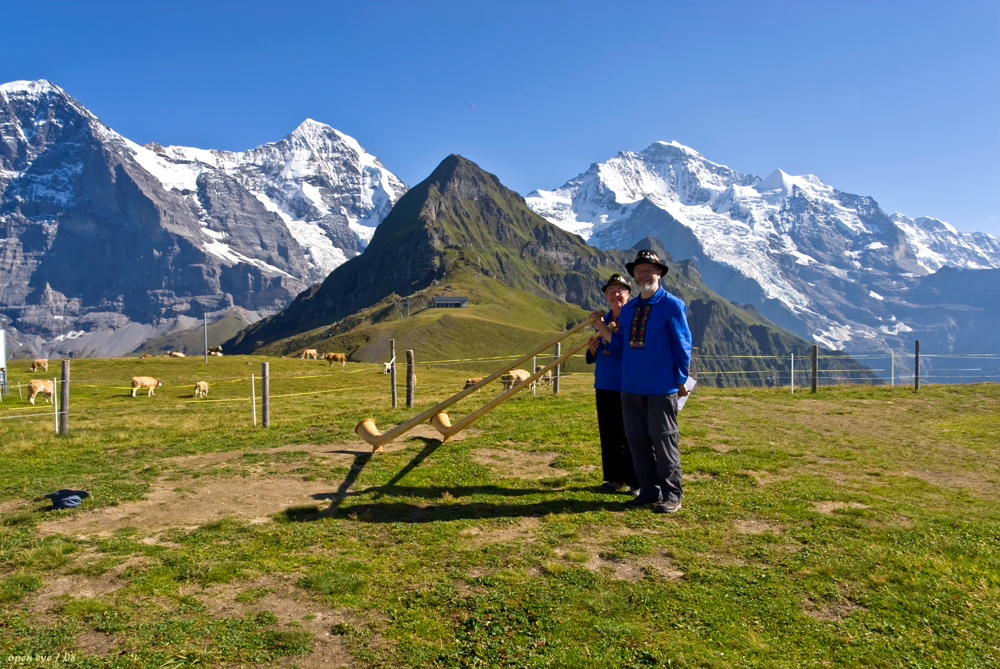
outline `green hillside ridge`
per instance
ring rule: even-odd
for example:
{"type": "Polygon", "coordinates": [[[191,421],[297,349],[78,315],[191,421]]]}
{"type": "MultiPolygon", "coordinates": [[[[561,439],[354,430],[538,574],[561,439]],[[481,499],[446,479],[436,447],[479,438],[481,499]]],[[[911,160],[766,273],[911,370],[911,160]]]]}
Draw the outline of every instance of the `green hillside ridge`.
{"type": "MultiPolygon", "coordinates": [[[[199,323],[196,327],[177,330],[157,337],[153,337],[147,340],[132,353],[139,354],[148,353],[154,355],[177,351],[190,355],[204,355],[205,343],[205,327],[199,323]]],[[[222,316],[210,321],[207,328],[208,347],[216,346],[234,336],[247,327],[247,319],[235,311],[227,311],[222,316]]]]}
{"type": "MultiPolygon", "coordinates": [[[[622,272],[638,248],[654,248],[673,270],[664,277],[662,285],[687,303],[694,344],[699,350],[700,381],[720,386],[768,383],[761,371],[788,371],[790,353],[803,358],[811,353],[812,345],[767,321],[755,310],[734,305],[707,289],[691,260],[674,263],[659,240],[645,239],[630,251],[603,251],[590,246],[530,211],[519,194],[505,188],[498,179],[464,158],[452,154],[428,178],[407,193],[378,228],[366,252],[335,269],[323,282],[303,292],[285,311],[252,325],[224,345],[227,352],[294,356],[305,348],[348,353],[349,360],[368,362],[389,361],[389,339],[394,339],[399,363],[405,350],[413,349],[418,360],[466,359],[515,355],[550,340],[593,310],[607,308],[600,288],[612,272],[622,272]],[[426,309],[436,294],[468,297],[467,309],[426,309]],[[409,318],[403,302],[409,300],[409,318]]],[[[846,356],[836,356],[830,364],[853,371],[859,381],[872,382],[876,377],[846,356]]]]}

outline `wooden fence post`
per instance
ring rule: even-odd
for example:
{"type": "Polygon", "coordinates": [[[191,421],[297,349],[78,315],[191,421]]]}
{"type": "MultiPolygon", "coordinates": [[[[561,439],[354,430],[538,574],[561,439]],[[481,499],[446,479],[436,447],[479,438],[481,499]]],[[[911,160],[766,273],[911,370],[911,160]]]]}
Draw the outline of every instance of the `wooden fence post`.
{"type": "Polygon", "coordinates": [[[407,366],[407,386],[406,407],[411,409],[414,405],[415,379],[415,371],[414,354],[413,350],[406,350],[407,366]]]}
{"type": "Polygon", "coordinates": [[[915,340],[915,356],[914,379],[914,390],[919,392],[920,386],[920,340],[915,340]]]}
{"type": "Polygon", "coordinates": [[[813,345],[812,350],[812,384],[811,393],[817,393],[818,377],[818,345],[813,345]]]}
{"type": "Polygon", "coordinates": [[[269,362],[262,362],[262,424],[265,428],[269,426],[269,362]]]}
{"type": "MultiPolygon", "coordinates": [[[[561,369],[561,365],[557,365],[554,370],[553,383],[553,393],[557,395],[559,394],[560,375],[561,369]]],[[[561,342],[557,342],[555,346],[555,356],[557,360],[561,355],[561,342]]]]}
{"type": "Polygon", "coordinates": [[[688,376],[696,378],[698,363],[698,355],[699,351],[698,347],[692,347],[691,351],[691,355],[689,365],[689,369],[688,376]]]}
{"type": "Polygon", "coordinates": [[[68,428],[68,418],[70,366],[70,361],[65,358],[62,362],[60,397],[60,409],[59,434],[63,435],[67,434],[68,428]]]}
{"type": "Polygon", "coordinates": [[[391,398],[391,408],[395,409],[397,406],[396,372],[396,367],[395,360],[396,356],[395,351],[395,339],[389,339],[391,358],[393,361],[390,372],[391,398]]]}

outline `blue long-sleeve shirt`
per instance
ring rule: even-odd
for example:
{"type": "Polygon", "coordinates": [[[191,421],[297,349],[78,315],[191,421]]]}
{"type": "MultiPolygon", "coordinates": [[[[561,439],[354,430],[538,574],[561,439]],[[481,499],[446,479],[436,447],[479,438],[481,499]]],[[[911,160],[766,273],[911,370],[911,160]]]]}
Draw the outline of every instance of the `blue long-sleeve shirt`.
{"type": "MultiPolygon", "coordinates": [[[[596,355],[592,355],[588,347],[586,354],[586,360],[588,364],[596,364],[594,388],[600,390],[621,391],[621,350],[613,351],[610,346],[601,340],[596,355]]],[[[609,311],[603,318],[605,323],[610,323],[614,315],[609,311]]]]}
{"type": "Polygon", "coordinates": [[[691,334],[686,315],[686,304],[659,286],[655,293],[647,300],[637,297],[631,300],[623,307],[618,319],[619,327],[608,347],[621,354],[621,391],[636,394],[671,394],[687,381],[691,350],[691,334]]]}

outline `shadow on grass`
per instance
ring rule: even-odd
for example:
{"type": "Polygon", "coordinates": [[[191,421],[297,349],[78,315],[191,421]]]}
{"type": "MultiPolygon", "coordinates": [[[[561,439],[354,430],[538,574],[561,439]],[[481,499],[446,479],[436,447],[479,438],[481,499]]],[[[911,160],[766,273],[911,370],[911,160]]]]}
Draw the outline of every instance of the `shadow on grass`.
{"type": "Polygon", "coordinates": [[[564,493],[601,492],[601,486],[513,488],[493,486],[400,486],[400,482],[442,444],[441,440],[421,438],[426,442],[422,450],[386,484],[369,488],[362,492],[350,492],[351,487],[371,458],[372,453],[357,453],[347,476],[335,492],[312,495],[316,500],[330,500],[330,505],[322,510],[317,507],[297,507],[285,511],[286,519],[295,522],[309,522],[348,513],[352,519],[375,523],[412,522],[431,522],[463,519],[542,516],[555,513],[584,513],[603,510],[624,511],[623,502],[629,498],[623,495],[603,500],[562,498],[530,501],[521,504],[511,503],[479,502],[461,503],[460,498],[473,496],[500,497],[524,497],[546,495],[559,491],[564,493]],[[378,497],[386,496],[407,497],[438,502],[434,504],[395,502],[378,502],[378,497]],[[352,496],[374,494],[376,502],[343,506],[352,496]]]}

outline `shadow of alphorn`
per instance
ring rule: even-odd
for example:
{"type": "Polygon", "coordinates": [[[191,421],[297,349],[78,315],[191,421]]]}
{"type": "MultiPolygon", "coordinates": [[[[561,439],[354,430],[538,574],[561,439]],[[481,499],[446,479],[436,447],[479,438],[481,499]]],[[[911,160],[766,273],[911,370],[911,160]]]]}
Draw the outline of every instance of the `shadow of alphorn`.
{"type": "MultiPolygon", "coordinates": [[[[373,453],[380,452],[383,445],[444,411],[448,407],[497,379],[507,372],[589,325],[593,320],[589,318],[502,368],[475,384],[459,392],[437,405],[384,433],[379,432],[372,418],[367,418],[359,422],[355,428],[355,433],[373,447],[373,453]]],[[[520,390],[520,384],[514,387],[520,390]]],[[[556,362],[548,368],[555,367],[556,362]]],[[[576,348],[573,352],[580,350],[576,348]]]]}
{"type": "Polygon", "coordinates": [[[431,424],[443,437],[442,442],[447,442],[456,434],[479,418],[495,408],[521,390],[530,386],[540,377],[564,362],[579,351],[587,346],[589,339],[585,339],[570,349],[567,353],[563,354],[549,365],[539,369],[522,381],[516,383],[511,387],[477,410],[467,415],[456,423],[452,424],[447,413],[443,411],[436,413],[430,420],[431,424]]]}

